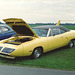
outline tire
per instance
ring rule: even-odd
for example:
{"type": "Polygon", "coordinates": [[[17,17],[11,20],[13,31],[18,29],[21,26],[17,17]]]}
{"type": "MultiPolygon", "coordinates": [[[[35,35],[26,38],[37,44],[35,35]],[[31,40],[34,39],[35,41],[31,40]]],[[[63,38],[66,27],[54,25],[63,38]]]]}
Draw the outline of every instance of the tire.
{"type": "Polygon", "coordinates": [[[72,40],[71,39],[68,45],[69,49],[70,48],[74,47],[74,41],[72,40]]]}
{"type": "Polygon", "coordinates": [[[43,52],[42,53],[42,48],[35,48],[32,54],[32,58],[35,59],[39,58],[42,54],[43,52]]]}

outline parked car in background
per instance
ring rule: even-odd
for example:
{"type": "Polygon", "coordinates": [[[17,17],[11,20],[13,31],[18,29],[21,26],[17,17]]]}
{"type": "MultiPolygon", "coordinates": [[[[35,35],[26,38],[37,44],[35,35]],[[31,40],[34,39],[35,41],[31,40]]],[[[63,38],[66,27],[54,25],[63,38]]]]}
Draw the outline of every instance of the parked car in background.
{"type": "Polygon", "coordinates": [[[7,24],[15,31],[18,36],[16,36],[6,39],[2,41],[1,40],[0,47],[0,55],[1,57],[14,59],[16,57],[30,56],[34,58],[38,58],[44,53],[55,49],[60,47],[67,46],[67,44],[69,48],[72,48],[74,46],[75,34],[75,30],[70,30],[62,26],[50,25],[40,26],[31,28],[26,22],[21,19],[15,18],[10,18],[8,19],[4,19],[4,20],[6,23],[7,24]]]}
{"type": "Polygon", "coordinates": [[[4,24],[0,24],[0,40],[2,40],[10,37],[16,34],[8,25],[4,24]]]}

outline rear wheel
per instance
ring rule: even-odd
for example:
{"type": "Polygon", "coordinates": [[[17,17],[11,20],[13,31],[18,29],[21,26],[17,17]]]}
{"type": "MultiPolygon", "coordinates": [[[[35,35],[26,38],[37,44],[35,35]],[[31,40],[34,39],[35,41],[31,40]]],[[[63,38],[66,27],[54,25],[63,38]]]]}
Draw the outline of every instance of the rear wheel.
{"type": "Polygon", "coordinates": [[[35,58],[39,58],[42,54],[42,49],[40,48],[35,48],[32,54],[32,58],[37,59],[35,58]]]}
{"type": "Polygon", "coordinates": [[[70,48],[74,47],[74,41],[72,40],[71,39],[68,45],[69,49],[70,48]]]}

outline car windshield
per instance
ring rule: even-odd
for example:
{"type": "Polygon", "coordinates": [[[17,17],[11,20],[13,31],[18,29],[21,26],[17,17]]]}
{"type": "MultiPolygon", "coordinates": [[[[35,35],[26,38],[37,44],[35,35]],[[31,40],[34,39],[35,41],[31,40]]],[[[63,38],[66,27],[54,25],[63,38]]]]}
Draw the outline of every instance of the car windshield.
{"type": "Polygon", "coordinates": [[[47,37],[48,29],[41,29],[33,28],[33,30],[38,36],[43,37],[47,37]]]}

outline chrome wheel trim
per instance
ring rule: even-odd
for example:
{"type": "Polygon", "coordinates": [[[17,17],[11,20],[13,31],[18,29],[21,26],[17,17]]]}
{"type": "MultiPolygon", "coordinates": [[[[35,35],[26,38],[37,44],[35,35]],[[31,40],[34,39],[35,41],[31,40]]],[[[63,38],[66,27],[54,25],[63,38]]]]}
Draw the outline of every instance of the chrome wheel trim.
{"type": "Polygon", "coordinates": [[[37,48],[39,49],[35,49],[34,54],[34,58],[39,58],[41,55],[41,49],[37,48]]]}
{"type": "Polygon", "coordinates": [[[73,42],[71,40],[69,45],[71,49],[73,46],[73,42]]]}
{"type": "Polygon", "coordinates": [[[70,41],[69,43],[69,47],[72,48],[74,45],[73,41],[70,41]]]}

